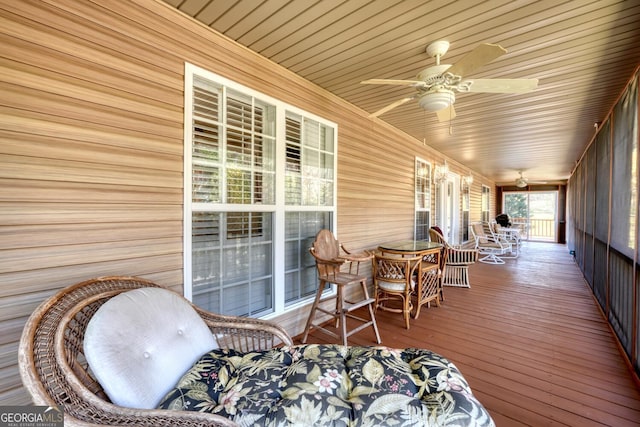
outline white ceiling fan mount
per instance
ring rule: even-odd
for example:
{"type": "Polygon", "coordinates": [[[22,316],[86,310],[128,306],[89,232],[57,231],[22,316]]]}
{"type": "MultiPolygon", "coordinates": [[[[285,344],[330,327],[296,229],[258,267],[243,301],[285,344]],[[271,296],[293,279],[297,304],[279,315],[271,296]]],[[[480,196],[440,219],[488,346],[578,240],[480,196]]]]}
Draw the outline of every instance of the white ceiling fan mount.
{"type": "Polygon", "coordinates": [[[456,99],[455,92],[515,93],[521,93],[530,91],[536,88],[538,83],[538,79],[464,79],[464,76],[507,52],[504,48],[495,44],[482,44],[478,46],[453,65],[440,63],[441,57],[448,51],[449,41],[436,41],[427,46],[426,51],[429,56],[435,59],[436,64],[421,71],[414,80],[373,79],[362,81],[361,84],[378,84],[410,86],[416,88],[416,93],[411,96],[401,99],[371,114],[370,117],[376,117],[411,100],[418,99],[419,106],[428,111],[436,112],[440,121],[447,121],[455,117],[455,111],[453,105],[456,99]]]}
{"type": "Polygon", "coordinates": [[[433,42],[426,47],[426,51],[429,56],[437,58],[437,64],[439,64],[439,57],[444,56],[448,50],[450,45],[448,41],[441,40],[433,42]]]}

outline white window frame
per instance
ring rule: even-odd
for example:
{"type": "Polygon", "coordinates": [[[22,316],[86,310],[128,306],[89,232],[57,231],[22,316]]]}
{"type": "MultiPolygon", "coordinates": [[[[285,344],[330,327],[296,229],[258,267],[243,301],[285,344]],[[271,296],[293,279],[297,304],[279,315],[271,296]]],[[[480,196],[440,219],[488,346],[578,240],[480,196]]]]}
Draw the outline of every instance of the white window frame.
{"type": "Polygon", "coordinates": [[[313,296],[307,297],[285,307],[285,216],[287,212],[296,211],[305,212],[330,212],[331,229],[336,233],[337,201],[338,124],[330,121],[271,97],[219,75],[189,63],[185,63],[184,120],[184,175],[183,190],[184,194],[183,223],[184,251],[183,262],[184,296],[192,301],[192,213],[200,208],[192,202],[192,122],[194,77],[199,76],[234,90],[276,106],[275,200],[275,204],[241,205],[216,204],[215,212],[273,212],[273,311],[261,317],[271,318],[296,309],[312,300],[313,296]],[[287,111],[318,122],[333,129],[333,198],[331,206],[313,206],[287,205],[285,201],[285,161],[286,153],[285,130],[285,119],[287,111]]]}
{"type": "MultiPolygon", "coordinates": [[[[428,212],[428,222],[429,228],[432,224],[432,213],[431,211],[433,203],[432,180],[432,164],[425,160],[418,157],[415,158],[414,173],[414,193],[415,197],[414,214],[414,239],[419,239],[417,226],[418,216],[420,212],[428,212]],[[421,206],[420,197],[424,192],[423,192],[418,184],[418,179],[423,179],[427,181],[427,197],[428,201],[426,207],[421,206]]],[[[425,239],[429,239],[428,230],[425,239]]]]}
{"type": "Polygon", "coordinates": [[[491,204],[491,188],[483,184],[482,186],[481,201],[481,218],[482,222],[490,222],[491,218],[490,210],[491,204]]]}

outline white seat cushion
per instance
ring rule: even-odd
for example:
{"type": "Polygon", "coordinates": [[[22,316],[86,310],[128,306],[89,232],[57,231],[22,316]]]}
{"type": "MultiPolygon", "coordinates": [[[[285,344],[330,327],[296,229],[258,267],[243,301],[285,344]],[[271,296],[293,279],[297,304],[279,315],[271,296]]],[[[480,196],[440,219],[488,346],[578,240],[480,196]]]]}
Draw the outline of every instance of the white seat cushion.
{"type": "MultiPolygon", "coordinates": [[[[377,284],[381,289],[394,292],[401,292],[405,290],[405,282],[394,282],[381,280],[377,280],[377,284]]],[[[415,287],[415,282],[412,278],[410,285],[412,291],[415,287]]]]}
{"type": "Polygon", "coordinates": [[[113,403],[129,408],[155,408],[164,396],[203,354],[218,346],[208,327],[189,302],[176,293],[160,288],[143,288],[122,293],[107,301],[94,315],[87,327],[84,340],[84,353],[91,369],[113,403]]]}

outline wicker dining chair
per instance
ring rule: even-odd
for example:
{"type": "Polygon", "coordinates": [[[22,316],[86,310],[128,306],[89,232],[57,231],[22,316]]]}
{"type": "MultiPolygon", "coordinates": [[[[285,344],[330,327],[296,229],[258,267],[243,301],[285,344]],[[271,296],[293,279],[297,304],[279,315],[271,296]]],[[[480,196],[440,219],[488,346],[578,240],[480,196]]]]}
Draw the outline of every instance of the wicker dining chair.
{"type": "MultiPolygon", "coordinates": [[[[95,378],[84,357],[83,342],[87,325],[98,309],[107,301],[117,295],[130,290],[160,286],[143,278],[114,276],[92,279],[63,289],[42,303],[29,318],[24,328],[19,348],[19,368],[24,386],[31,395],[34,404],[62,408],[65,426],[89,426],[102,425],[133,426],[238,426],[235,422],[215,414],[166,410],[125,408],[111,403],[101,386],[95,378]]],[[[292,339],[284,329],[272,323],[256,319],[215,314],[193,306],[212,332],[220,348],[226,348],[247,351],[268,349],[280,344],[292,345],[292,339]]]]}
{"type": "Polygon", "coordinates": [[[392,254],[386,254],[376,253],[373,262],[373,275],[375,290],[375,307],[382,310],[399,313],[403,314],[406,329],[410,329],[410,314],[413,307],[412,299],[416,286],[415,281],[420,272],[421,255],[415,255],[403,257],[392,254]],[[395,302],[396,305],[391,305],[395,302]]]}

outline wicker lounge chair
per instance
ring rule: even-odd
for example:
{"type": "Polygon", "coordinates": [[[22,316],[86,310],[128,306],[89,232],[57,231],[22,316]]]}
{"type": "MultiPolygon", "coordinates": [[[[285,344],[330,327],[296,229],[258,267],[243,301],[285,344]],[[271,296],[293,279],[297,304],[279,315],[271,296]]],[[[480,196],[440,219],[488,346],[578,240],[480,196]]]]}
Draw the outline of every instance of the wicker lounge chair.
{"type": "MultiPolygon", "coordinates": [[[[25,327],[19,349],[20,371],[24,385],[31,395],[36,405],[55,406],[63,408],[66,426],[110,425],[155,426],[179,425],[183,427],[194,426],[237,426],[234,422],[218,415],[179,411],[130,409],[112,404],[88,368],[83,353],[83,339],[87,324],[99,307],[109,299],[121,293],[134,289],[159,286],[144,279],[132,277],[103,277],[83,282],[64,289],[41,305],[30,317],[25,327]]],[[[292,341],[285,330],[274,324],[254,319],[217,315],[194,307],[216,337],[220,347],[245,351],[269,349],[279,344],[291,345],[292,341]]]]}

